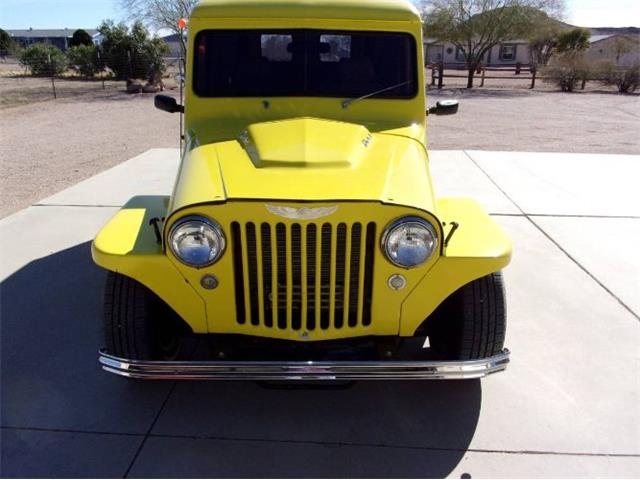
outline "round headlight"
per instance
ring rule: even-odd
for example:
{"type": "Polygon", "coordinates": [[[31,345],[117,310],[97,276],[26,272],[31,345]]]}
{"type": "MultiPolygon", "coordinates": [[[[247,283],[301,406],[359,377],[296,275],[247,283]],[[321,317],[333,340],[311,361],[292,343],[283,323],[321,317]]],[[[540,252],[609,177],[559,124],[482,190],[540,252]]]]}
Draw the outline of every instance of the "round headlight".
{"type": "Polygon", "coordinates": [[[389,260],[394,264],[400,267],[407,268],[411,268],[416,267],[426,262],[433,254],[436,250],[438,243],[437,235],[432,225],[428,222],[420,218],[414,217],[408,217],[397,221],[388,228],[383,237],[383,248],[389,260]]]}
{"type": "Polygon", "coordinates": [[[182,262],[190,266],[199,268],[211,265],[217,261],[221,256],[225,248],[225,238],[220,226],[210,220],[203,217],[195,216],[183,218],[175,223],[172,228],[169,237],[169,241],[170,247],[174,255],[182,262]]]}

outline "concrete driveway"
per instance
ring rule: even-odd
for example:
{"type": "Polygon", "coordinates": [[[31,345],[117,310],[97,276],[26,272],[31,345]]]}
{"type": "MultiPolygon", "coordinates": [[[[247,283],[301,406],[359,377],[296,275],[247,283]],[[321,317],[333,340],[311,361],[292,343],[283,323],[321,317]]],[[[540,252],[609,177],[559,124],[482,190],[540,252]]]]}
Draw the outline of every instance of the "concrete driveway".
{"type": "Polygon", "coordinates": [[[170,382],[142,383],[120,379],[99,370],[95,357],[101,342],[101,296],[105,273],[91,263],[89,242],[98,229],[131,195],[169,193],[179,158],[176,150],[153,150],[0,221],[1,421],[2,477],[422,477],[640,477],[640,309],[640,157],[446,151],[431,153],[435,184],[440,195],[463,195],[478,198],[513,237],[515,257],[506,273],[509,314],[507,345],[514,353],[508,372],[476,382],[360,382],[347,389],[268,389],[251,382],[170,382]]]}

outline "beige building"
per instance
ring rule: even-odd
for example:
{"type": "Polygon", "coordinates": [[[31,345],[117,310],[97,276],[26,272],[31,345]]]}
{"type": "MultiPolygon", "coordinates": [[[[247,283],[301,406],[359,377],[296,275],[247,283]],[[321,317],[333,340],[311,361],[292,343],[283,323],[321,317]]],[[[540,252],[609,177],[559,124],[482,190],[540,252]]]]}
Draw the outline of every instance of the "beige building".
{"type": "Polygon", "coordinates": [[[640,64],[640,38],[637,36],[613,35],[593,35],[590,40],[590,47],[586,54],[587,59],[593,62],[604,61],[610,61],[622,67],[629,67],[635,64],[640,64]]]}
{"type": "MultiPolygon", "coordinates": [[[[483,58],[483,62],[485,66],[496,67],[513,67],[518,63],[524,66],[530,64],[530,54],[527,40],[514,40],[497,45],[490,50],[483,58]]],[[[427,64],[444,62],[446,68],[461,68],[465,66],[465,60],[463,54],[456,46],[451,43],[445,42],[439,42],[434,39],[425,39],[425,59],[427,64]]]]}
{"type": "MultiPolygon", "coordinates": [[[[612,61],[621,66],[628,67],[640,62],[640,37],[635,35],[610,34],[612,35],[592,35],[590,39],[590,47],[586,54],[587,59],[594,62],[601,61],[612,61]],[[619,44],[626,44],[629,51],[621,51],[619,44]]],[[[484,66],[495,67],[513,67],[518,63],[524,66],[528,66],[531,60],[528,41],[522,40],[515,40],[496,45],[483,59],[484,66]]],[[[447,42],[439,42],[435,39],[425,39],[424,43],[425,51],[425,59],[427,64],[432,64],[444,62],[446,68],[462,68],[466,65],[461,51],[454,44],[447,42]]]]}

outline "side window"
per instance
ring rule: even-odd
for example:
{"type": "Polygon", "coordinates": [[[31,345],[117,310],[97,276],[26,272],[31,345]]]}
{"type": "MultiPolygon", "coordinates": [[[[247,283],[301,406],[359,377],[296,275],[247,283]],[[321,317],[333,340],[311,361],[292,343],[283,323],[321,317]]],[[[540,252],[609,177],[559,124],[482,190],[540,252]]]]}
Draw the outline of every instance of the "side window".
{"type": "Polygon", "coordinates": [[[273,34],[263,34],[261,37],[261,41],[262,57],[272,62],[290,62],[292,59],[292,54],[289,50],[289,46],[292,42],[293,38],[291,35],[273,34]]]}
{"type": "Polygon", "coordinates": [[[511,61],[515,60],[516,56],[516,44],[502,44],[500,50],[500,60],[505,61],[511,61]]]}
{"type": "Polygon", "coordinates": [[[456,48],[456,52],[455,57],[456,61],[463,62],[465,62],[466,61],[465,56],[461,48],[456,48]]]}
{"type": "Polygon", "coordinates": [[[321,51],[320,58],[320,62],[338,62],[343,59],[347,59],[351,58],[351,36],[347,35],[321,35],[320,38],[321,45],[325,46],[324,50],[321,51]]]}

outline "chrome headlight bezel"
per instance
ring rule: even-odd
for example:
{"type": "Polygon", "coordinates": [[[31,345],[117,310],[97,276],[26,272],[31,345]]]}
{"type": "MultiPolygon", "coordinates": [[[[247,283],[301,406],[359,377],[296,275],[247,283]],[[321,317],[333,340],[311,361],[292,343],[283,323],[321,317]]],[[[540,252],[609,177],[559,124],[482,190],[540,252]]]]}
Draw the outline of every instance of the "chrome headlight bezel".
{"type": "Polygon", "coordinates": [[[226,238],[220,225],[213,220],[201,215],[188,215],[178,220],[172,225],[167,238],[168,245],[174,257],[181,263],[190,267],[199,269],[214,265],[223,255],[226,248],[226,238]],[[206,262],[201,264],[196,264],[187,260],[177,251],[177,247],[174,242],[175,236],[179,229],[190,223],[198,223],[209,229],[217,238],[219,245],[217,254],[206,262]]]}
{"type": "Polygon", "coordinates": [[[398,219],[391,223],[384,231],[381,241],[381,248],[385,256],[389,262],[396,266],[407,270],[417,268],[425,264],[434,257],[439,247],[439,238],[436,229],[432,223],[420,217],[412,216],[406,216],[398,219]],[[421,262],[411,265],[407,265],[400,263],[394,259],[389,250],[389,238],[398,228],[403,227],[408,225],[413,225],[424,229],[429,232],[433,239],[433,246],[430,252],[421,262]]]}

